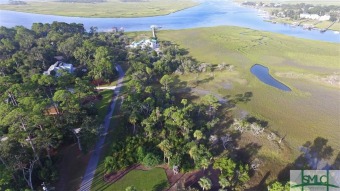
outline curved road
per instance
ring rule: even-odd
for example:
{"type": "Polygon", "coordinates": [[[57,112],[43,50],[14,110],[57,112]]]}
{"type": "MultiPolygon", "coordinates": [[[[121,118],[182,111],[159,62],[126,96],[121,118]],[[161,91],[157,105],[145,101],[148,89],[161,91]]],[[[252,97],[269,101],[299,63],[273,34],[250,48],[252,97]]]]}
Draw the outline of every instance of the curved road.
{"type": "Polygon", "coordinates": [[[103,147],[108,129],[110,125],[110,120],[112,116],[118,97],[123,80],[124,76],[124,73],[122,69],[118,64],[116,68],[119,74],[119,77],[117,85],[114,91],[114,97],[112,101],[111,102],[110,108],[105,118],[103,123],[104,127],[102,132],[100,132],[100,134],[105,136],[100,136],[99,139],[96,144],[95,147],[94,151],[93,151],[90,159],[85,173],[83,177],[82,182],[80,186],[80,191],[90,191],[95,172],[97,167],[101,151],[103,147]]]}

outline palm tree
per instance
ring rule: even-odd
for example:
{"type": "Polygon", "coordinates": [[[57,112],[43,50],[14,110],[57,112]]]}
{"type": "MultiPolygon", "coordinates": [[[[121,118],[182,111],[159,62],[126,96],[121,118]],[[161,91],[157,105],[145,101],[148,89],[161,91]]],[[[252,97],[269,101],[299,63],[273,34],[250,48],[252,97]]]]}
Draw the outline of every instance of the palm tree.
{"type": "Polygon", "coordinates": [[[230,186],[230,185],[229,181],[225,178],[224,177],[220,177],[219,179],[219,183],[222,189],[224,189],[229,186],[230,186]]]}
{"type": "Polygon", "coordinates": [[[200,156],[199,153],[199,149],[197,145],[194,145],[194,146],[190,148],[189,153],[190,157],[195,161],[198,160],[199,156],[200,156]]]}
{"type": "Polygon", "coordinates": [[[198,141],[203,138],[203,134],[202,131],[198,130],[196,130],[193,135],[197,140],[198,141]]]}
{"type": "Polygon", "coordinates": [[[210,163],[210,162],[207,158],[203,158],[201,161],[201,163],[200,163],[202,168],[205,170],[209,167],[210,163]]]}
{"type": "Polygon", "coordinates": [[[211,189],[212,184],[210,179],[206,177],[202,177],[198,182],[200,186],[201,186],[203,190],[207,190],[211,189]]]}
{"type": "Polygon", "coordinates": [[[129,117],[129,121],[132,125],[133,123],[133,133],[135,133],[137,120],[138,120],[137,117],[136,113],[134,111],[129,117]]]}
{"type": "Polygon", "coordinates": [[[159,144],[158,145],[159,148],[163,151],[164,155],[163,155],[164,157],[163,160],[165,164],[165,157],[169,158],[168,159],[168,164],[170,164],[170,158],[172,154],[171,151],[171,147],[172,147],[169,141],[169,140],[166,139],[164,140],[159,144]]]}

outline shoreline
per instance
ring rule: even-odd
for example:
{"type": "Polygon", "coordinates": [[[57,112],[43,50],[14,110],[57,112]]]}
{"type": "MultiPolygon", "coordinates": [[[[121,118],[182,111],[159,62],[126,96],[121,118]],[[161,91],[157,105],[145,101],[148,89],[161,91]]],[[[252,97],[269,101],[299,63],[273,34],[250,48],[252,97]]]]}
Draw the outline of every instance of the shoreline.
{"type": "MultiPolygon", "coordinates": [[[[263,21],[268,22],[274,24],[280,24],[289,25],[293,27],[299,27],[304,29],[305,30],[317,30],[321,32],[321,31],[325,29],[325,28],[318,26],[314,26],[316,25],[309,23],[311,22],[332,22],[330,21],[323,21],[303,19],[301,20],[294,20],[287,18],[270,18],[272,17],[269,11],[264,8],[260,7],[248,6],[242,5],[242,2],[236,0],[232,1],[240,6],[253,9],[258,11],[259,12],[257,16],[261,17],[263,21]],[[296,25],[293,23],[297,23],[299,22],[305,22],[305,25],[307,26],[301,25],[296,25]],[[287,21],[282,21],[285,20],[287,21]]],[[[339,32],[340,32],[340,28],[337,30],[332,28],[328,28],[326,31],[328,30],[334,32],[334,33],[339,32]]],[[[334,22],[336,23],[340,23],[340,22],[334,22]]],[[[331,23],[329,23],[330,26],[331,23]]]]}

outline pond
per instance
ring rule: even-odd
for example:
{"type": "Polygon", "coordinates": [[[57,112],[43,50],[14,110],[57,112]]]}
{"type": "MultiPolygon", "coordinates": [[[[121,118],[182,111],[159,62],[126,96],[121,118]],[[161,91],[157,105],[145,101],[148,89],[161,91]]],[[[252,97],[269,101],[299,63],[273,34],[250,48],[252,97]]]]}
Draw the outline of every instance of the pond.
{"type": "Polygon", "coordinates": [[[46,15],[0,10],[0,26],[11,27],[21,25],[30,28],[33,23],[41,22],[42,23],[52,23],[53,21],[57,21],[71,23],[83,23],[86,29],[88,29],[92,26],[98,27],[99,31],[109,31],[114,26],[119,28],[122,27],[127,31],[145,31],[150,30],[150,25],[157,25],[162,27],[162,30],[196,28],[202,27],[223,26],[236,26],[249,28],[257,30],[273,32],[301,38],[340,43],[340,35],[332,32],[334,31],[328,31],[321,33],[317,30],[303,30],[301,26],[295,28],[289,25],[279,24],[274,24],[264,21],[262,17],[258,16],[258,10],[238,5],[231,0],[203,0],[203,2],[197,6],[179,11],[168,15],[151,17],[131,18],[94,18],[70,17],[50,15],[46,15]]]}
{"type": "Polygon", "coordinates": [[[259,64],[256,64],[252,66],[250,70],[252,74],[256,76],[259,80],[266,84],[274,87],[284,91],[291,91],[291,89],[271,76],[269,72],[269,68],[266,67],[259,64]]]}

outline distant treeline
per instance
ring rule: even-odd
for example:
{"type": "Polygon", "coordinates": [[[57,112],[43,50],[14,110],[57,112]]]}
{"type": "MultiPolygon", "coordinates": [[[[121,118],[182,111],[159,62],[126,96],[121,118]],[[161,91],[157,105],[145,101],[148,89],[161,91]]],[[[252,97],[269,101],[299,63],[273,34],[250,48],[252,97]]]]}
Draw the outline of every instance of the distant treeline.
{"type": "Polygon", "coordinates": [[[63,2],[78,3],[97,3],[106,2],[106,0],[60,0],[58,1],[63,2]]]}
{"type": "Polygon", "coordinates": [[[26,5],[27,3],[25,1],[15,0],[9,0],[9,4],[14,5],[26,5]]]}
{"type": "Polygon", "coordinates": [[[146,2],[149,0],[119,0],[122,2],[146,2]]]}

